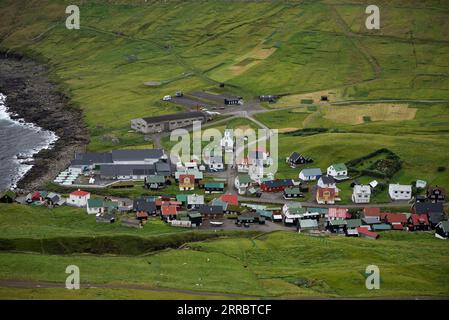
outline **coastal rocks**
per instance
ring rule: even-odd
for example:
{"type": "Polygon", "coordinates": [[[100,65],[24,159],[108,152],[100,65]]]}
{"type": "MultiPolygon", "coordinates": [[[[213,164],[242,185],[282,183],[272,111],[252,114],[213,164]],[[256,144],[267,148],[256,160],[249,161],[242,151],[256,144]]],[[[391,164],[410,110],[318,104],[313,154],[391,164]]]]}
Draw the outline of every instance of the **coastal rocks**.
{"type": "Polygon", "coordinates": [[[59,138],[51,149],[45,149],[36,154],[32,161],[28,159],[33,166],[19,182],[18,187],[26,190],[37,189],[48,181],[53,179],[57,174],[68,166],[75,152],[83,151],[89,140],[87,131],[83,121],[81,111],[71,106],[67,97],[57,91],[57,86],[48,80],[48,69],[44,66],[19,55],[6,58],[4,54],[0,54],[0,89],[7,97],[7,105],[12,119],[22,119],[27,122],[35,124],[43,129],[53,131],[59,138]]]}

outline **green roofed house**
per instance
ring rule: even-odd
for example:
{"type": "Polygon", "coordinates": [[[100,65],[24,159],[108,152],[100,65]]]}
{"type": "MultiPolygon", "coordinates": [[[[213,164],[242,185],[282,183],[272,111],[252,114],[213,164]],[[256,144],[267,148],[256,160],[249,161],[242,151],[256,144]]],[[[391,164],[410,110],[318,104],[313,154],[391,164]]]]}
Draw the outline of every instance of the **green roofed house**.
{"type": "Polygon", "coordinates": [[[332,220],[329,220],[326,227],[330,232],[335,233],[343,233],[346,227],[347,222],[346,221],[345,219],[336,219],[332,220]]]}
{"type": "Polygon", "coordinates": [[[193,227],[197,227],[201,225],[202,223],[202,215],[198,212],[189,212],[188,215],[190,221],[193,227]]]}
{"type": "Polygon", "coordinates": [[[223,207],[223,211],[227,211],[228,205],[228,203],[223,201],[222,200],[218,198],[214,198],[210,203],[210,205],[215,206],[221,206],[223,207]]]}
{"type": "Polygon", "coordinates": [[[260,217],[264,217],[266,219],[272,220],[273,216],[273,212],[272,211],[262,210],[256,210],[256,212],[260,217]]]}
{"type": "Polygon", "coordinates": [[[346,219],[346,228],[349,229],[355,229],[361,226],[362,224],[362,223],[361,219],[346,219]]]}
{"type": "Polygon", "coordinates": [[[300,188],[298,187],[294,187],[290,188],[285,188],[283,194],[283,195],[285,199],[294,198],[298,198],[303,197],[303,195],[300,191],[300,188]]]}
{"type": "Polygon", "coordinates": [[[165,187],[165,182],[166,184],[165,178],[164,176],[158,175],[151,175],[144,178],[144,186],[149,189],[156,190],[165,187]]]}
{"type": "Polygon", "coordinates": [[[236,177],[234,183],[235,187],[238,191],[239,194],[245,194],[250,186],[252,182],[252,181],[251,177],[247,174],[241,174],[236,177]]]}
{"type": "Polygon", "coordinates": [[[11,191],[7,191],[3,193],[0,193],[0,203],[13,203],[15,200],[17,196],[15,192],[11,191]]]}
{"type": "Polygon", "coordinates": [[[182,202],[182,203],[184,206],[187,202],[187,196],[189,195],[185,194],[177,194],[176,197],[176,201],[181,202],[182,202]]]}
{"type": "Polygon", "coordinates": [[[333,164],[327,168],[327,175],[332,177],[336,180],[344,180],[349,178],[348,175],[348,170],[347,166],[343,163],[336,163],[338,164],[333,164]]]}
{"type": "Polygon", "coordinates": [[[87,213],[90,214],[98,214],[103,213],[105,212],[105,208],[103,199],[97,198],[91,198],[87,200],[87,213]]]}
{"type": "Polygon", "coordinates": [[[204,186],[206,194],[207,193],[220,193],[224,192],[224,183],[218,182],[206,182],[204,186]]]}
{"type": "Polygon", "coordinates": [[[299,220],[299,227],[298,232],[300,232],[310,230],[314,230],[318,229],[318,221],[314,219],[302,219],[304,220],[299,220]]]}

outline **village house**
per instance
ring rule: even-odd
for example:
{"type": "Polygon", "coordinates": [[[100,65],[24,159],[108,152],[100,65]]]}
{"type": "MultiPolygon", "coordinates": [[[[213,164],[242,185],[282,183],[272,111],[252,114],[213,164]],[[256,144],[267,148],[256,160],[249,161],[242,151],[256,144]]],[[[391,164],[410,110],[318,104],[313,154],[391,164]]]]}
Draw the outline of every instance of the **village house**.
{"type": "Polygon", "coordinates": [[[334,188],[327,188],[317,187],[316,190],[315,199],[318,204],[335,204],[335,202],[338,198],[337,197],[336,189],[334,188]]]}
{"type": "Polygon", "coordinates": [[[87,200],[86,210],[87,209],[87,214],[97,214],[104,213],[105,211],[105,207],[103,203],[103,200],[98,198],[91,198],[87,200]]]}
{"type": "Polygon", "coordinates": [[[151,176],[146,176],[144,179],[144,187],[152,190],[157,190],[165,187],[166,181],[164,176],[156,175],[149,175],[151,176]]]}
{"type": "Polygon", "coordinates": [[[262,191],[267,192],[283,192],[286,188],[293,187],[294,185],[293,181],[290,179],[278,179],[276,180],[271,180],[262,182],[261,186],[260,186],[262,191]]]}
{"type": "Polygon", "coordinates": [[[302,220],[299,220],[298,228],[298,232],[310,231],[311,230],[317,230],[318,228],[318,221],[313,219],[306,219],[302,220]]]}
{"type": "Polygon", "coordinates": [[[65,199],[59,194],[53,192],[49,192],[45,198],[45,203],[46,201],[47,206],[52,207],[61,206],[65,204],[65,199]]]}
{"type": "Polygon", "coordinates": [[[410,231],[426,231],[430,230],[430,225],[427,214],[412,214],[408,220],[408,227],[410,231]]]}
{"type": "Polygon", "coordinates": [[[360,219],[346,219],[346,224],[344,227],[344,231],[346,236],[349,237],[358,237],[359,235],[357,228],[359,228],[362,224],[362,220],[360,219]]]}
{"type": "Polygon", "coordinates": [[[90,193],[88,192],[83,191],[79,189],[78,190],[71,193],[70,193],[68,201],[67,199],[67,204],[79,207],[85,207],[87,206],[87,202],[90,198],[90,193]]]}
{"type": "Polygon", "coordinates": [[[435,236],[441,239],[449,239],[449,221],[441,221],[436,225],[435,232],[435,236]]]}
{"type": "Polygon", "coordinates": [[[208,116],[204,113],[200,111],[190,111],[192,112],[187,112],[172,114],[158,116],[139,118],[131,120],[131,129],[146,134],[154,133],[167,132],[171,131],[175,129],[193,125],[193,121],[198,121],[204,123],[208,120],[208,116]]]}
{"type": "Polygon", "coordinates": [[[178,211],[178,207],[175,205],[162,205],[161,208],[161,213],[162,219],[166,222],[167,222],[176,218],[178,211]]]}
{"type": "Polygon", "coordinates": [[[208,193],[220,193],[224,192],[224,183],[218,182],[206,182],[204,185],[205,192],[208,193]]]}
{"type": "Polygon", "coordinates": [[[221,196],[220,199],[222,201],[229,204],[229,205],[238,206],[239,202],[238,201],[238,196],[233,194],[225,194],[221,196]]]}
{"type": "Polygon", "coordinates": [[[434,186],[436,187],[430,187],[428,188],[426,193],[428,201],[433,202],[444,202],[446,197],[446,191],[445,189],[438,186],[434,186]]]}
{"type": "Polygon", "coordinates": [[[194,190],[195,184],[195,176],[190,174],[181,174],[179,177],[179,190],[182,191],[189,191],[194,190]]]}
{"type": "Polygon", "coordinates": [[[344,180],[349,178],[348,175],[348,170],[345,164],[343,163],[336,163],[338,164],[333,164],[327,168],[327,174],[328,176],[332,176],[335,180],[344,180]]]}
{"type": "Polygon", "coordinates": [[[375,240],[379,238],[379,234],[375,232],[369,231],[366,227],[362,226],[360,227],[358,227],[357,230],[359,234],[359,236],[369,239],[375,240]]]}
{"type": "Polygon", "coordinates": [[[299,165],[311,163],[313,163],[313,159],[306,157],[303,156],[297,152],[293,152],[290,156],[286,158],[286,162],[290,167],[294,168],[299,165]]]}
{"type": "Polygon", "coordinates": [[[390,224],[382,223],[378,223],[380,224],[375,224],[371,225],[372,232],[373,231],[388,231],[392,229],[392,226],[390,224]]]}
{"type": "Polygon", "coordinates": [[[352,198],[352,202],[359,204],[362,203],[369,203],[370,201],[371,191],[371,187],[368,185],[355,185],[353,189],[352,198]]]}
{"type": "Polygon", "coordinates": [[[390,224],[393,230],[403,230],[407,225],[407,220],[408,220],[406,215],[401,213],[387,213],[385,216],[385,222],[390,224]]]}
{"type": "Polygon", "coordinates": [[[203,172],[202,172],[197,169],[183,169],[175,172],[175,180],[178,181],[181,175],[193,175],[194,177],[194,182],[198,182],[203,179],[204,175],[203,172]]]}
{"type": "Polygon", "coordinates": [[[206,205],[202,205],[198,208],[198,212],[203,216],[203,218],[213,219],[218,218],[222,218],[224,214],[222,206],[214,206],[206,205]]]}
{"type": "Polygon", "coordinates": [[[227,105],[243,105],[244,102],[243,101],[242,97],[237,97],[231,96],[223,99],[224,104],[227,105]]]}
{"type": "Polygon", "coordinates": [[[389,187],[389,195],[392,200],[410,200],[412,196],[412,186],[410,185],[390,184],[389,187]]]}
{"type": "Polygon", "coordinates": [[[290,188],[285,188],[283,194],[284,199],[297,198],[304,197],[304,195],[300,192],[300,188],[298,187],[288,187],[290,188]]]}
{"type": "Polygon", "coordinates": [[[314,181],[320,178],[322,174],[321,169],[317,168],[310,168],[308,169],[303,169],[299,174],[299,179],[301,179],[303,181],[314,181]]]}
{"type": "Polygon", "coordinates": [[[252,182],[251,177],[250,179],[249,175],[244,174],[240,174],[235,178],[234,185],[237,190],[239,192],[237,193],[242,195],[246,193],[248,189],[252,182]]]}
{"type": "Polygon", "coordinates": [[[380,208],[376,207],[366,207],[363,209],[362,216],[364,218],[374,218],[378,220],[376,221],[380,221],[381,217],[381,212],[380,208]]]}
{"type": "Polygon", "coordinates": [[[345,231],[346,225],[346,221],[345,219],[337,218],[336,219],[328,220],[326,224],[326,229],[333,233],[344,233],[345,231]]]}
{"type": "Polygon", "coordinates": [[[99,223],[113,223],[115,222],[115,218],[113,214],[108,213],[105,213],[101,214],[97,214],[96,217],[96,222],[99,223]]]}
{"type": "Polygon", "coordinates": [[[276,101],[278,98],[278,96],[274,95],[262,95],[260,96],[259,97],[259,101],[262,102],[268,102],[272,103],[276,102],[276,101]]]}
{"type": "Polygon", "coordinates": [[[204,196],[202,195],[192,194],[187,196],[187,209],[195,209],[199,208],[200,205],[204,205],[204,196]]]}
{"type": "Polygon", "coordinates": [[[328,220],[343,219],[350,219],[351,217],[351,215],[346,208],[329,208],[328,211],[327,218],[328,220]]]}
{"type": "Polygon", "coordinates": [[[443,203],[439,202],[435,203],[431,202],[426,202],[422,203],[415,203],[412,207],[412,214],[425,215],[427,215],[429,219],[430,225],[433,229],[440,222],[444,220],[445,214],[443,203]]]}
{"type": "Polygon", "coordinates": [[[227,212],[228,206],[229,206],[227,202],[225,202],[218,198],[214,198],[209,204],[209,205],[214,206],[221,206],[223,208],[223,212],[229,213],[227,212]]]}
{"type": "Polygon", "coordinates": [[[338,190],[339,191],[336,186],[336,182],[334,178],[325,174],[318,179],[317,186],[323,188],[331,188],[335,189],[338,194],[338,190]]]}
{"type": "Polygon", "coordinates": [[[156,205],[155,202],[150,199],[146,197],[142,197],[140,198],[134,199],[133,204],[133,211],[137,213],[142,212],[140,213],[145,213],[148,215],[155,215],[157,211],[156,205]]]}
{"type": "Polygon", "coordinates": [[[307,211],[307,209],[299,206],[297,207],[289,207],[287,211],[283,211],[282,217],[283,219],[283,223],[286,225],[291,225],[295,224],[298,225],[299,221],[303,219],[307,211]]]}

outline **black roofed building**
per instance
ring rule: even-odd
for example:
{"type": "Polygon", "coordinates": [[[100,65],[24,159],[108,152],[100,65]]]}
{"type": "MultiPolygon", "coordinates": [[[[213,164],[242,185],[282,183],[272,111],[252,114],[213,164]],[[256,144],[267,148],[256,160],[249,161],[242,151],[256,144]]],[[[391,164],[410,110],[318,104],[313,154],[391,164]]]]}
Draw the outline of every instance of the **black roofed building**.
{"type": "Polygon", "coordinates": [[[130,164],[130,165],[123,164],[121,165],[109,164],[107,165],[102,165],[100,168],[100,174],[101,178],[105,179],[122,180],[144,180],[146,176],[153,175],[155,174],[155,165],[134,165],[130,164]]]}
{"type": "Polygon", "coordinates": [[[314,162],[313,161],[311,158],[308,158],[303,156],[297,152],[293,152],[286,160],[286,161],[290,166],[294,167],[298,165],[310,163],[314,162]]]}
{"type": "Polygon", "coordinates": [[[75,168],[79,168],[86,169],[84,168],[94,169],[96,165],[97,166],[104,164],[111,164],[113,163],[112,158],[112,154],[110,153],[98,153],[89,152],[85,153],[79,153],[75,154],[75,159],[71,161],[71,163],[70,167],[75,168]]]}
{"type": "Polygon", "coordinates": [[[198,212],[204,217],[213,218],[222,217],[224,213],[223,208],[223,206],[217,205],[219,206],[213,205],[200,205],[198,209],[198,212]]]}
{"type": "Polygon", "coordinates": [[[193,112],[188,112],[165,115],[152,117],[139,118],[131,120],[131,128],[136,131],[148,134],[149,133],[155,133],[174,130],[174,129],[189,126],[195,121],[199,121],[203,123],[207,121],[208,117],[206,114],[200,111],[191,111],[193,112]]]}

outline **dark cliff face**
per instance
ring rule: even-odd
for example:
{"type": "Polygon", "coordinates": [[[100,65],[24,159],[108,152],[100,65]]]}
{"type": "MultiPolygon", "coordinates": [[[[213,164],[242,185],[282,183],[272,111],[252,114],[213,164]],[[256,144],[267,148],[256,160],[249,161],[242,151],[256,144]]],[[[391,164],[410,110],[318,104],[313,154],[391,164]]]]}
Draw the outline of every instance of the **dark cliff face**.
{"type": "Polygon", "coordinates": [[[88,134],[82,118],[81,111],[71,106],[67,97],[57,91],[57,86],[48,80],[48,68],[44,65],[35,62],[23,57],[19,54],[11,55],[0,54],[0,91],[7,96],[7,106],[10,112],[18,114],[10,118],[22,118],[27,122],[33,123],[44,129],[53,131],[59,138],[51,150],[43,150],[34,156],[34,166],[17,185],[20,189],[30,190],[38,188],[54,177],[68,166],[75,153],[83,150],[88,142],[88,134]]]}

